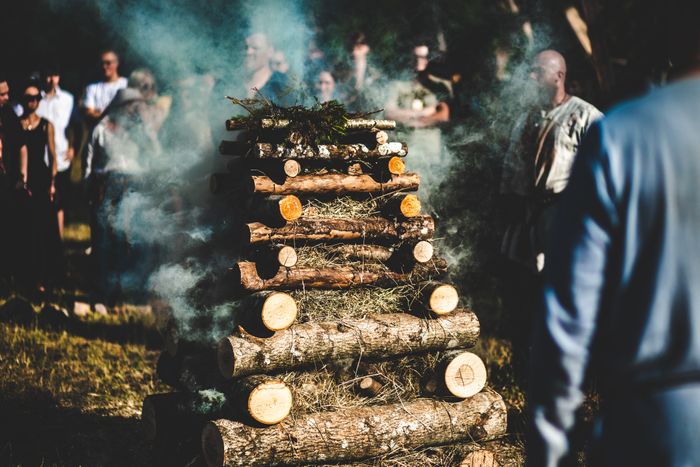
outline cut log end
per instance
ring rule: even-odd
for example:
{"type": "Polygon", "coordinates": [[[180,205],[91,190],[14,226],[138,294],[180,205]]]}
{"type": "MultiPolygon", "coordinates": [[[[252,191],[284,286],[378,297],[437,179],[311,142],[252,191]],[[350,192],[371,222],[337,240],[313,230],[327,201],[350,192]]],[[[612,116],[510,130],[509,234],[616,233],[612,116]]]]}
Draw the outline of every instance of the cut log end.
{"type": "Polygon", "coordinates": [[[421,211],[421,205],[420,201],[417,196],[412,194],[407,194],[402,200],[400,204],[400,211],[403,216],[408,218],[415,217],[419,215],[421,211]]]}
{"type": "Polygon", "coordinates": [[[264,301],[261,312],[261,318],[263,323],[266,328],[272,331],[278,331],[286,329],[292,325],[296,319],[298,311],[297,305],[295,301],[289,294],[281,292],[273,292],[264,301]]]}
{"type": "Polygon", "coordinates": [[[395,156],[389,159],[387,163],[387,168],[390,174],[399,175],[404,173],[406,168],[405,163],[402,158],[395,156]]]}
{"type": "Polygon", "coordinates": [[[255,421],[267,425],[271,425],[279,423],[287,417],[291,411],[293,399],[290,388],[284,382],[277,380],[262,383],[252,390],[248,399],[248,412],[255,421]]]}
{"type": "Polygon", "coordinates": [[[413,250],[413,256],[415,260],[419,263],[427,263],[433,258],[434,250],[432,243],[424,240],[421,240],[414,245],[413,250]]]}
{"type": "Polygon", "coordinates": [[[387,132],[380,130],[375,133],[375,138],[378,145],[382,145],[388,143],[389,139],[387,132]]]}
{"type": "Polygon", "coordinates": [[[224,378],[229,379],[233,378],[235,367],[235,360],[234,349],[230,338],[223,338],[219,343],[217,351],[217,359],[220,373],[224,378]]]}
{"type": "Polygon", "coordinates": [[[296,265],[298,260],[298,256],[296,251],[293,247],[289,246],[284,246],[280,248],[277,254],[277,259],[280,265],[284,267],[292,267],[296,265]]]}
{"type": "Polygon", "coordinates": [[[460,467],[499,467],[500,465],[497,461],[493,452],[484,449],[480,449],[467,454],[460,464],[460,467]]]}
{"type": "Polygon", "coordinates": [[[295,177],[301,173],[301,165],[297,160],[289,159],[284,161],[283,168],[285,174],[289,177],[295,177]]]}
{"type": "Polygon", "coordinates": [[[298,197],[293,195],[287,195],[282,198],[279,202],[279,208],[280,214],[283,219],[287,221],[292,221],[296,220],[300,218],[302,213],[302,204],[298,197]]]}
{"type": "Polygon", "coordinates": [[[369,397],[373,397],[379,394],[383,386],[380,382],[371,377],[366,377],[361,379],[358,385],[360,392],[364,395],[369,397]]]}
{"type": "Polygon", "coordinates": [[[433,288],[428,299],[428,306],[429,310],[438,315],[450,313],[456,309],[458,305],[459,299],[458,293],[455,287],[449,284],[442,284],[433,288]]]}
{"type": "Polygon", "coordinates": [[[207,465],[211,467],[220,467],[224,465],[225,457],[224,440],[221,433],[216,424],[212,422],[208,422],[203,429],[201,443],[202,441],[202,449],[207,465]]]}
{"type": "Polygon", "coordinates": [[[456,397],[463,398],[468,398],[478,393],[484,388],[487,378],[486,369],[482,360],[475,354],[468,352],[463,352],[455,357],[447,366],[445,372],[445,384],[449,392],[456,397]]]}

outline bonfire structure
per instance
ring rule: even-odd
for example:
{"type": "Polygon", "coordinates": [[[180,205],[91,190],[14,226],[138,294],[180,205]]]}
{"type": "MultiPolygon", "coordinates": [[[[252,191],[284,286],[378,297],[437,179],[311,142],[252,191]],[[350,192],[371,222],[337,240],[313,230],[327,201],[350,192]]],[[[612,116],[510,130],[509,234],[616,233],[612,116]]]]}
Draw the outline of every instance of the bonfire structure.
{"type": "Polygon", "coordinates": [[[501,437],[506,431],[506,407],[499,394],[486,387],[486,368],[479,357],[468,351],[479,338],[479,321],[473,312],[461,306],[457,288],[445,281],[448,264],[434,250],[435,219],[422,213],[420,201],[414,193],[419,187],[419,175],[405,171],[406,144],[389,140],[396,122],[346,114],[340,105],[333,102],[309,109],[262,106],[246,118],[227,120],[228,130],[243,130],[239,140],[221,142],[220,153],[230,156],[229,173],[212,175],[211,190],[235,199],[246,219],[239,242],[242,260],[232,265],[224,280],[232,301],[229,330],[214,346],[193,342],[176,326],[170,326],[158,370],[162,379],[182,391],[149,396],[144,403],[143,415],[148,433],[159,448],[172,454],[188,443],[201,443],[200,460],[211,466],[344,463],[349,464],[455,464],[472,465],[465,444],[501,437]]]}

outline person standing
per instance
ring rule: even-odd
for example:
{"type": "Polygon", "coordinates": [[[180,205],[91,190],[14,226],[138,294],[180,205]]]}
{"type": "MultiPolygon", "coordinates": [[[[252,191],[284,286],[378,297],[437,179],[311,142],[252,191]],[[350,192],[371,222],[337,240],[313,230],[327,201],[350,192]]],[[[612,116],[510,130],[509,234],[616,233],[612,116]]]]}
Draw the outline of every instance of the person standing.
{"type": "Polygon", "coordinates": [[[27,273],[26,284],[30,289],[43,292],[55,277],[60,249],[58,226],[53,202],[56,194],[55,179],[57,172],[57,158],[55,144],[55,129],[52,123],[36,113],[42,98],[38,86],[30,85],[25,88],[22,100],[24,112],[20,120],[27,146],[28,158],[28,174],[27,185],[31,194],[28,205],[28,224],[29,228],[28,247],[22,254],[27,273]],[[48,166],[45,159],[48,153],[48,166]]]}
{"type": "Polygon", "coordinates": [[[670,12],[671,60],[676,71],[676,82],[614,109],[605,119],[595,124],[583,143],[553,225],[545,268],[543,313],[538,317],[533,338],[531,391],[529,395],[531,434],[528,444],[528,464],[535,466],[557,466],[569,450],[568,436],[575,422],[575,412],[583,401],[582,387],[588,367],[594,367],[602,403],[591,459],[597,466],[700,466],[700,210],[700,122],[700,30],[697,26],[700,4],[694,0],[671,1],[664,7],[670,12]]]}
{"type": "Polygon", "coordinates": [[[8,82],[4,75],[0,74],[0,138],[2,142],[2,151],[0,159],[0,217],[3,221],[0,227],[0,271],[9,284],[13,278],[17,279],[21,272],[22,263],[20,254],[22,250],[21,243],[26,236],[25,226],[21,221],[21,216],[29,194],[27,186],[27,148],[24,134],[18,118],[9,102],[9,96],[10,90],[8,82]]]}
{"type": "Polygon", "coordinates": [[[74,105],[74,96],[60,87],[60,74],[57,67],[49,67],[45,73],[45,87],[42,99],[36,111],[37,115],[49,121],[53,126],[56,157],[56,168],[54,205],[57,213],[57,220],[59,235],[63,239],[64,215],[67,194],[70,187],[70,169],[74,154],[73,138],[68,133],[74,105]]]}
{"type": "MultiPolygon", "coordinates": [[[[500,250],[506,261],[503,280],[503,300],[508,319],[507,323],[516,354],[523,361],[528,352],[532,316],[537,305],[541,288],[540,272],[545,264],[545,239],[561,194],[568,182],[571,169],[580,144],[589,126],[603,115],[595,106],[566,92],[566,62],[563,56],[554,50],[545,50],[535,56],[531,70],[532,90],[530,108],[519,117],[514,127],[504,161],[500,187],[502,210],[507,225],[500,250]]],[[[516,370],[523,378],[526,374],[524,361],[515,363],[516,370]]]]}
{"type": "Polygon", "coordinates": [[[106,50],[100,54],[102,71],[102,80],[88,85],[85,90],[82,105],[83,112],[91,127],[95,125],[102,115],[102,114],[120,89],[126,88],[128,83],[127,79],[119,75],[119,57],[113,50],[106,50]]]}
{"type": "Polygon", "coordinates": [[[247,73],[245,84],[245,91],[248,98],[254,98],[258,92],[268,99],[272,100],[275,104],[285,106],[293,104],[293,98],[287,75],[273,70],[270,65],[274,50],[266,35],[259,32],[251,33],[245,40],[246,51],[244,66],[247,73]]]}

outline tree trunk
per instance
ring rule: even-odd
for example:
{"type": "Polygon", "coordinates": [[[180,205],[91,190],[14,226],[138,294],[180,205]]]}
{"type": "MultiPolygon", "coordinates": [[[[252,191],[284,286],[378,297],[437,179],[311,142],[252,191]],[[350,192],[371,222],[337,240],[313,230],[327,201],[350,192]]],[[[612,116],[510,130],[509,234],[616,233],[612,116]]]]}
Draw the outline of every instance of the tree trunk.
{"type": "Polygon", "coordinates": [[[259,373],[266,373],[306,366],[316,362],[336,361],[359,356],[382,358],[408,354],[450,349],[467,348],[475,343],[479,333],[479,322],[471,311],[464,310],[432,319],[418,317],[404,313],[375,315],[360,319],[316,323],[312,322],[295,325],[267,339],[258,339],[249,337],[229,336],[219,342],[218,363],[222,375],[227,378],[259,373]]]}
{"type": "Polygon", "coordinates": [[[243,299],[240,309],[242,310],[240,320],[245,329],[250,332],[256,328],[263,328],[269,331],[275,332],[289,328],[296,320],[298,309],[296,302],[289,294],[283,292],[273,291],[262,291],[253,294],[243,299]]]}
{"type": "Polygon", "coordinates": [[[202,433],[202,446],[205,458],[209,466],[302,464],[350,461],[387,454],[398,449],[409,450],[437,445],[495,438],[506,433],[507,411],[502,398],[493,391],[485,391],[467,400],[453,403],[422,399],[407,403],[354,408],[341,411],[306,415],[266,429],[255,429],[224,419],[208,422],[202,433]]]}
{"type": "Polygon", "coordinates": [[[375,145],[377,146],[371,149],[363,144],[318,145],[314,146],[302,145],[289,146],[284,144],[258,143],[252,148],[251,156],[261,159],[302,159],[355,160],[375,159],[390,156],[396,156],[403,157],[407,155],[408,149],[406,143],[396,142],[375,145]]]}
{"type": "Polygon", "coordinates": [[[379,394],[383,386],[383,384],[371,377],[364,377],[359,381],[358,385],[358,389],[361,394],[368,397],[373,397],[379,394]]]}
{"type": "Polygon", "coordinates": [[[438,258],[427,264],[416,264],[409,272],[398,272],[390,270],[380,265],[368,264],[358,267],[345,266],[322,268],[279,268],[277,274],[268,278],[261,278],[256,263],[244,261],[239,262],[232,270],[233,277],[245,291],[258,291],[271,289],[282,290],[306,288],[343,289],[370,285],[382,287],[389,287],[402,283],[425,280],[442,275],[447,272],[447,264],[444,259],[438,258]]]}
{"type": "Polygon", "coordinates": [[[390,196],[383,208],[384,213],[389,216],[401,216],[405,218],[410,218],[418,216],[421,211],[421,202],[415,194],[397,193],[390,196]]]}
{"type": "Polygon", "coordinates": [[[345,241],[360,240],[364,241],[385,240],[392,242],[411,240],[428,240],[433,237],[435,226],[434,221],[431,216],[419,216],[409,219],[397,220],[378,217],[372,217],[353,219],[349,218],[327,219],[311,219],[301,218],[280,228],[272,228],[260,223],[247,223],[244,233],[244,240],[251,244],[271,242],[314,241],[345,241]]]}
{"type": "MultiPolygon", "coordinates": [[[[278,184],[268,177],[255,175],[244,181],[244,185],[248,184],[247,190],[252,193],[271,194],[333,194],[356,193],[387,193],[400,190],[409,191],[414,191],[418,190],[420,182],[419,176],[413,172],[399,175],[394,175],[385,182],[381,182],[368,175],[325,174],[320,175],[303,175],[292,178],[287,178],[282,184],[278,184]]],[[[212,183],[212,187],[220,191],[219,185],[212,183]]],[[[224,192],[228,185],[224,184],[224,192]]]]}
{"type": "Polygon", "coordinates": [[[376,245],[354,244],[340,244],[330,248],[332,253],[340,258],[345,260],[368,261],[375,261],[388,262],[391,258],[394,252],[392,248],[376,245]]]}
{"type": "Polygon", "coordinates": [[[255,197],[248,202],[248,219],[262,222],[267,225],[276,226],[281,226],[286,224],[287,222],[296,220],[300,218],[302,213],[302,204],[299,198],[294,195],[285,195],[279,196],[278,195],[267,197],[255,197]]]}
{"type": "Polygon", "coordinates": [[[255,421],[264,425],[274,425],[285,419],[291,411],[293,399],[291,390],[283,381],[266,376],[262,375],[248,377],[236,382],[234,386],[226,391],[227,399],[240,405],[241,412],[245,414],[255,421]]]}

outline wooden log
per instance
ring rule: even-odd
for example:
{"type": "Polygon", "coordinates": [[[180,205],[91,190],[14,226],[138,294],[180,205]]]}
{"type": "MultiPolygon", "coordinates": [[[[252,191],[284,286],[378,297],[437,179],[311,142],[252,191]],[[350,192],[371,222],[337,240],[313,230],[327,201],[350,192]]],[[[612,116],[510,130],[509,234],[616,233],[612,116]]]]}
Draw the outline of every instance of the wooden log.
{"type": "Polygon", "coordinates": [[[386,262],[390,260],[394,252],[393,248],[377,245],[355,244],[339,244],[331,248],[332,254],[336,255],[340,258],[345,260],[376,261],[386,262]]]}
{"type": "MultiPolygon", "coordinates": [[[[420,182],[419,176],[414,173],[406,173],[399,175],[395,175],[385,182],[379,182],[369,175],[324,174],[320,175],[303,175],[292,178],[287,178],[283,184],[276,184],[271,178],[261,175],[252,175],[249,180],[243,181],[244,185],[248,185],[247,190],[252,193],[271,194],[332,194],[355,193],[386,193],[399,190],[408,191],[415,191],[419,188],[420,182]]],[[[213,187],[219,189],[218,184],[213,187]]]]}
{"type": "Polygon", "coordinates": [[[367,376],[361,379],[358,384],[358,388],[360,393],[368,397],[374,397],[379,394],[384,385],[372,377],[367,376]]]}
{"type": "Polygon", "coordinates": [[[389,156],[399,157],[399,161],[409,153],[406,143],[398,142],[388,142],[383,144],[379,144],[372,148],[360,143],[354,144],[320,145],[311,146],[298,144],[291,146],[283,144],[263,143],[256,143],[249,156],[260,159],[289,159],[302,160],[309,159],[346,161],[351,160],[366,160],[383,158],[389,156]]]}
{"type": "Polygon", "coordinates": [[[418,216],[421,212],[421,202],[415,194],[395,193],[388,198],[383,208],[384,213],[389,216],[400,216],[406,218],[410,218],[418,216]]]}
{"type": "Polygon", "coordinates": [[[279,268],[277,274],[268,278],[261,277],[256,263],[244,261],[239,262],[231,270],[232,279],[244,289],[250,291],[273,290],[284,290],[305,288],[344,289],[369,285],[383,287],[388,287],[417,280],[419,281],[441,276],[447,271],[447,262],[439,257],[426,264],[416,264],[409,272],[399,272],[388,269],[379,265],[367,264],[360,267],[348,266],[342,266],[323,268],[279,268]]]}
{"type": "Polygon", "coordinates": [[[246,329],[259,326],[274,332],[283,330],[288,328],[295,322],[298,311],[297,302],[287,293],[275,291],[262,291],[253,294],[243,299],[241,306],[242,314],[241,319],[246,329]]]}
{"type": "Polygon", "coordinates": [[[263,429],[252,428],[222,418],[208,423],[202,431],[202,449],[208,466],[261,465],[331,463],[363,459],[386,454],[398,449],[411,450],[430,446],[496,438],[506,432],[507,410],[502,398],[494,391],[485,391],[469,399],[454,403],[423,399],[398,404],[352,408],[340,411],[306,415],[287,420],[276,426],[263,429]]]}
{"type": "Polygon", "coordinates": [[[494,453],[488,450],[482,449],[478,449],[467,454],[458,466],[463,467],[499,467],[500,465],[497,460],[494,453]]]}
{"type": "Polygon", "coordinates": [[[289,177],[295,177],[300,174],[302,169],[301,164],[297,161],[293,159],[285,159],[283,165],[283,172],[289,177]]]}
{"type": "Polygon", "coordinates": [[[280,266],[285,267],[291,267],[295,266],[298,260],[298,256],[295,248],[289,245],[279,244],[271,244],[258,248],[254,255],[253,254],[256,263],[268,263],[273,266],[276,273],[280,266]]]}
{"type": "Polygon", "coordinates": [[[156,441],[170,438],[174,435],[179,436],[185,434],[196,435],[206,421],[218,418],[229,414],[223,394],[219,395],[205,392],[172,392],[168,393],[152,394],[145,397],[142,407],[141,418],[143,428],[142,432],[147,441],[156,441]]]}
{"type": "Polygon", "coordinates": [[[250,219],[263,222],[268,225],[277,226],[283,225],[290,221],[296,220],[300,218],[303,210],[302,204],[299,198],[294,195],[287,195],[279,196],[278,195],[267,197],[256,197],[250,200],[247,204],[250,219]]]}
{"type": "Polygon", "coordinates": [[[441,283],[436,281],[428,281],[423,283],[419,284],[420,296],[420,300],[423,306],[428,310],[438,315],[450,313],[457,308],[459,301],[459,296],[457,290],[453,285],[441,283]]]}
{"type": "Polygon", "coordinates": [[[470,352],[450,352],[442,358],[438,366],[442,379],[441,383],[452,396],[460,398],[468,398],[480,392],[485,386],[487,379],[487,374],[485,366],[482,360],[476,355],[470,352]]]}
{"type": "Polygon", "coordinates": [[[404,272],[412,270],[416,265],[423,264],[428,264],[433,259],[434,253],[433,244],[425,240],[416,242],[404,242],[399,248],[395,249],[394,253],[388,264],[394,271],[404,272]]]}
{"type": "Polygon", "coordinates": [[[243,406],[245,413],[255,421],[264,425],[274,425],[285,419],[291,411],[293,403],[292,393],[289,387],[281,380],[261,375],[248,377],[236,382],[235,386],[226,391],[228,399],[232,401],[238,401],[243,406]]]}
{"type": "Polygon", "coordinates": [[[435,225],[431,216],[418,216],[413,218],[397,220],[378,217],[370,217],[358,219],[309,219],[301,218],[280,228],[272,228],[260,223],[250,223],[245,226],[243,234],[243,241],[252,244],[271,242],[313,241],[346,241],[361,240],[365,241],[384,240],[394,242],[398,241],[427,240],[431,239],[434,233],[435,225]]]}
{"type": "MultiPolygon", "coordinates": [[[[396,122],[391,120],[361,119],[350,119],[345,122],[344,129],[350,131],[379,129],[377,130],[394,130],[396,127],[396,122]]],[[[266,130],[276,130],[289,128],[290,120],[284,119],[262,118],[259,123],[259,128],[266,130]]],[[[226,128],[230,131],[240,130],[249,128],[248,124],[240,119],[228,119],[226,122],[226,128]]]]}
{"type": "Polygon", "coordinates": [[[225,173],[215,173],[210,176],[209,188],[212,193],[217,195],[240,190],[241,184],[243,179],[241,174],[225,173]]]}
{"type": "Polygon", "coordinates": [[[394,156],[384,159],[380,160],[381,167],[386,170],[390,174],[395,175],[399,175],[404,173],[406,168],[405,163],[401,158],[394,156]]]}
{"type": "Polygon", "coordinates": [[[373,315],[363,319],[345,320],[341,322],[312,322],[295,325],[267,339],[257,339],[246,336],[228,336],[219,342],[217,358],[221,374],[226,378],[236,377],[259,373],[267,373],[306,366],[318,362],[329,362],[355,357],[360,354],[364,357],[386,357],[431,351],[471,347],[479,335],[479,324],[475,315],[466,309],[433,319],[422,318],[402,313],[373,315]]]}

